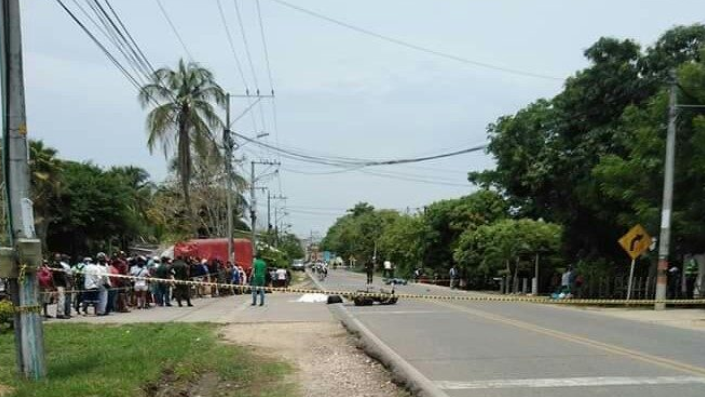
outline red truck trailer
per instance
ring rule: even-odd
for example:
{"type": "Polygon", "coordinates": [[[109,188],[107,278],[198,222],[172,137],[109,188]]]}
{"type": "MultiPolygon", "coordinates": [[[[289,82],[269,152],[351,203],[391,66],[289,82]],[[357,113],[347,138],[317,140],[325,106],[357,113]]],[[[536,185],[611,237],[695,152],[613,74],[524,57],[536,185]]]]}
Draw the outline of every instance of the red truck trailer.
{"type": "MultiPolygon", "coordinates": [[[[174,258],[181,256],[198,258],[210,260],[217,259],[225,264],[228,260],[227,238],[215,238],[213,239],[195,239],[177,243],[174,247],[174,258]]],[[[245,239],[234,239],[233,244],[235,256],[235,263],[240,266],[248,273],[252,266],[253,257],[251,240],[245,239]]]]}

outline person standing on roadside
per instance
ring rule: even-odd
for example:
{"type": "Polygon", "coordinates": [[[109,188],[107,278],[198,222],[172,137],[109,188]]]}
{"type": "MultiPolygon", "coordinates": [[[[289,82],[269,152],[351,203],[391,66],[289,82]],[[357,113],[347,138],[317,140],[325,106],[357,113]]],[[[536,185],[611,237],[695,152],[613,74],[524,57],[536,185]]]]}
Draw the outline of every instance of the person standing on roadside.
{"type": "Polygon", "coordinates": [[[50,266],[52,273],[53,282],[56,293],[57,300],[56,303],[56,319],[66,319],[65,306],[67,279],[65,270],[61,263],[61,255],[57,252],[54,256],[50,266]]]}
{"type": "MultiPolygon", "coordinates": [[[[130,285],[130,280],[125,278],[117,278],[113,287],[118,289],[117,292],[117,303],[115,309],[116,311],[124,313],[129,312],[128,305],[129,307],[128,288],[130,285]]],[[[124,251],[120,251],[113,260],[112,264],[117,270],[119,275],[128,275],[130,268],[124,251]]]]}
{"type": "Polygon", "coordinates": [[[100,267],[92,262],[92,258],[86,258],[84,268],[83,266],[84,284],[84,290],[82,302],[84,315],[88,314],[87,310],[89,304],[93,304],[96,316],[99,314],[100,285],[102,285],[102,276],[100,267]]]}
{"type": "Polygon", "coordinates": [[[73,306],[73,299],[76,294],[73,290],[77,289],[74,278],[73,271],[70,265],[70,257],[67,255],[62,255],[60,263],[63,269],[66,280],[66,289],[64,307],[64,316],[67,318],[71,318],[71,309],[73,306]]]}
{"type": "Polygon", "coordinates": [[[159,260],[154,274],[156,279],[161,279],[160,281],[156,281],[157,286],[156,289],[156,295],[155,300],[157,305],[162,306],[172,306],[170,300],[169,294],[168,294],[170,282],[162,281],[165,280],[173,280],[173,276],[171,270],[167,261],[159,260]]]}
{"type": "Polygon", "coordinates": [[[147,278],[150,276],[149,272],[145,266],[144,258],[140,257],[135,260],[135,265],[130,270],[130,275],[134,277],[134,289],[136,302],[135,302],[137,309],[144,309],[149,307],[147,300],[147,292],[149,289],[147,278]]]}
{"type": "Polygon", "coordinates": [[[266,282],[267,272],[267,265],[265,261],[258,256],[254,261],[253,266],[251,279],[252,295],[252,306],[256,306],[257,295],[260,295],[260,306],[263,306],[265,301],[265,292],[264,287],[266,282]]]}
{"type": "Polygon", "coordinates": [[[383,264],[384,268],[384,277],[387,278],[393,278],[393,270],[391,261],[387,260],[385,260],[383,264]]]}
{"type": "Polygon", "coordinates": [[[52,272],[50,267],[48,261],[44,260],[41,265],[37,272],[37,276],[40,289],[42,306],[45,319],[46,318],[54,318],[48,314],[48,305],[51,304],[54,291],[54,285],[52,272]]]}
{"type": "Polygon", "coordinates": [[[85,267],[92,259],[86,256],[83,260],[72,267],[72,271],[74,282],[74,287],[78,290],[75,295],[74,304],[74,308],[77,314],[80,314],[80,310],[84,299],[85,279],[84,271],[85,267]]]}
{"type": "Polygon", "coordinates": [[[120,277],[114,277],[120,274],[117,268],[114,264],[115,262],[111,261],[107,268],[108,272],[110,276],[109,278],[111,286],[108,291],[108,302],[106,308],[106,314],[118,310],[118,294],[122,280],[120,277]]]}
{"type": "Polygon", "coordinates": [[[111,286],[109,277],[110,273],[107,261],[107,257],[105,253],[100,252],[96,256],[98,262],[97,266],[99,279],[98,292],[98,299],[97,316],[103,316],[107,315],[108,297],[111,286]]]}
{"type": "Polygon", "coordinates": [[[373,283],[374,269],[374,263],[372,262],[367,262],[365,265],[365,269],[367,277],[367,284],[371,284],[373,283]]]}
{"type": "Polygon", "coordinates": [[[454,265],[450,268],[449,272],[450,282],[450,288],[452,289],[456,289],[458,285],[459,272],[455,265],[454,265]]]}
{"type": "Polygon", "coordinates": [[[174,296],[176,299],[179,307],[182,307],[182,302],[184,299],[188,307],[193,306],[190,300],[190,286],[184,282],[189,280],[190,272],[190,266],[184,261],[182,257],[177,257],[177,259],[173,262],[172,269],[175,280],[182,281],[181,283],[177,282],[174,288],[174,296]]]}

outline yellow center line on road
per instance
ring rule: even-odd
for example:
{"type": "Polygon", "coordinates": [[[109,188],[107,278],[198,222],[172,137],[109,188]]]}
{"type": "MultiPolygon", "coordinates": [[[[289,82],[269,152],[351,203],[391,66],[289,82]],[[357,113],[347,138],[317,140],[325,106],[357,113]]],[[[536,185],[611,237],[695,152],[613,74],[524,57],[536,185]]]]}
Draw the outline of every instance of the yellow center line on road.
{"type": "Polygon", "coordinates": [[[588,338],[554,330],[529,323],[494,314],[480,310],[461,306],[450,303],[438,301],[429,301],[435,304],[467,313],[482,318],[558,339],[594,348],[602,351],[640,361],[665,368],[679,371],[685,373],[701,376],[705,376],[705,368],[654,355],[649,354],[594,340],[588,338]]]}

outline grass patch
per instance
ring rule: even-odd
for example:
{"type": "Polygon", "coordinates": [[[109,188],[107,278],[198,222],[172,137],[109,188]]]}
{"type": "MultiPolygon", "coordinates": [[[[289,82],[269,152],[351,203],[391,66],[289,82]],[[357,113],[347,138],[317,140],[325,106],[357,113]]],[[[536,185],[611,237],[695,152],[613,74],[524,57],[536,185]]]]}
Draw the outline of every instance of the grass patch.
{"type": "Polygon", "coordinates": [[[217,326],[208,324],[191,324],[170,323],[166,324],[97,325],[83,324],[50,324],[45,326],[45,342],[47,357],[48,379],[38,382],[26,382],[15,376],[15,351],[12,333],[0,335],[0,384],[13,387],[12,397],[127,397],[172,395],[156,392],[163,386],[174,384],[182,386],[197,385],[207,375],[218,383],[211,394],[201,396],[264,397],[292,396],[297,394],[296,386],[287,379],[293,368],[288,364],[258,355],[252,349],[221,343],[217,335],[217,326]]]}

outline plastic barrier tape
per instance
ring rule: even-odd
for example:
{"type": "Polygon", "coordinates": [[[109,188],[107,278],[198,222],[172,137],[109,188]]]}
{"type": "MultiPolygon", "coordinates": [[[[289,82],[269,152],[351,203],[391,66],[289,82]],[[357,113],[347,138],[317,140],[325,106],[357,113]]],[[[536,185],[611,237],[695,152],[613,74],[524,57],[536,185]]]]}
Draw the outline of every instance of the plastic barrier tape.
{"type": "MultiPolygon", "coordinates": [[[[516,302],[567,305],[615,305],[638,306],[653,305],[657,303],[662,303],[670,305],[705,305],[705,299],[667,299],[663,300],[649,299],[578,299],[574,298],[560,299],[552,299],[548,297],[510,296],[500,296],[484,295],[480,296],[466,295],[444,295],[395,293],[393,295],[400,299],[427,300],[487,302],[516,302]]],[[[363,296],[375,298],[389,297],[389,293],[374,292],[344,291],[310,289],[298,288],[237,285],[213,282],[167,279],[110,274],[100,274],[104,277],[119,278],[134,280],[144,280],[149,282],[164,283],[175,285],[208,286],[221,289],[242,291],[257,288],[269,292],[275,292],[305,294],[321,293],[328,295],[338,295],[348,298],[363,296]]],[[[50,269],[56,272],[66,272],[61,269],[50,269]]],[[[87,274],[84,272],[74,272],[72,274],[87,274]]]]}

